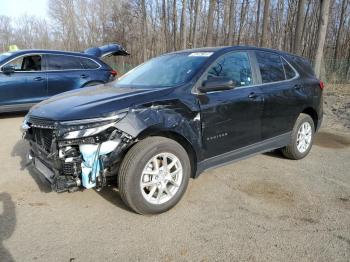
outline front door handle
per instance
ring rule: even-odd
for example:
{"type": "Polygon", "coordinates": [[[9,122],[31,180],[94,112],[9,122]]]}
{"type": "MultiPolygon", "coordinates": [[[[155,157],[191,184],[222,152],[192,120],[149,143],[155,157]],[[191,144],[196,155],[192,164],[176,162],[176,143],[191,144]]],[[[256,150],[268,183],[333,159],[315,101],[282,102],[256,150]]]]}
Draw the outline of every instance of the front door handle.
{"type": "Polygon", "coordinates": [[[252,92],[248,95],[248,98],[253,99],[257,98],[258,96],[256,93],[252,92]]]}
{"type": "Polygon", "coordinates": [[[83,79],[85,79],[89,77],[88,75],[82,74],[80,77],[83,79]]]}
{"type": "Polygon", "coordinates": [[[34,81],[42,81],[45,79],[42,77],[36,77],[35,76],[34,81]]]}

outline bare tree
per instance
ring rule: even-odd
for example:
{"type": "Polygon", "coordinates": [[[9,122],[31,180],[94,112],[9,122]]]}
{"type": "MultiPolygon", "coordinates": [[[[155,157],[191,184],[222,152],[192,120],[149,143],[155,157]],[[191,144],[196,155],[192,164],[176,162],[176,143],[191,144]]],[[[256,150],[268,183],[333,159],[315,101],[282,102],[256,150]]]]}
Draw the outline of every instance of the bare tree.
{"type": "Polygon", "coordinates": [[[301,52],[301,48],[302,32],[304,21],[304,11],[305,1],[307,0],[299,0],[298,5],[297,23],[296,25],[294,43],[294,52],[298,54],[302,53],[301,52]]]}
{"type": "Polygon", "coordinates": [[[177,50],[177,5],[176,0],[173,0],[173,46],[174,50],[177,50]]]}
{"type": "Polygon", "coordinates": [[[259,35],[260,19],[260,14],[261,0],[258,0],[257,3],[257,9],[256,20],[255,37],[255,45],[258,46],[259,46],[259,35]]]}
{"type": "Polygon", "coordinates": [[[335,42],[334,55],[333,57],[334,61],[338,58],[339,48],[340,43],[340,39],[343,27],[344,27],[344,20],[345,13],[347,9],[348,4],[348,0],[343,0],[341,6],[341,10],[339,24],[338,28],[336,31],[336,37],[335,42]]]}
{"type": "Polygon", "coordinates": [[[180,44],[181,49],[186,49],[187,39],[187,33],[186,16],[186,10],[187,0],[182,0],[182,10],[181,19],[180,36],[181,34],[180,38],[181,46],[180,44]]]}
{"type": "Polygon", "coordinates": [[[147,18],[146,5],[145,0],[141,0],[142,16],[142,39],[143,61],[146,61],[147,59],[147,47],[146,49],[147,42],[147,38],[146,40],[147,34],[147,18]]]}
{"type": "Polygon", "coordinates": [[[263,19],[262,31],[261,40],[261,46],[266,46],[267,44],[267,34],[269,18],[269,12],[270,0],[265,0],[264,8],[263,19]]]}
{"type": "Polygon", "coordinates": [[[209,6],[208,17],[207,35],[206,36],[206,44],[207,46],[211,46],[212,45],[213,35],[213,28],[214,16],[214,12],[216,4],[216,0],[210,0],[209,6]]]}
{"type": "Polygon", "coordinates": [[[329,10],[330,0],[320,0],[321,4],[320,9],[319,24],[318,29],[317,46],[315,60],[314,70],[317,77],[320,77],[321,71],[321,65],[323,54],[326,35],[328,22],[329,14],[329,10]]]}
{"type": "Polygon", "coordinates": [[[199,16],[200,6],[201,0],[196,0],[195,3],[195,10],[193,26],[192,39],[192,46],[195,47],[197,46],[197,21],[199,16]]]}
{"type": "Polygon", "coordinates": [[[230,4],[229,19],[228,41],[229,46],[230,45],[233,45],[233,38],[234,34],[233,29],[234,31],[234,26],[235,8],[235,0],[230,0],[230,4]]]}

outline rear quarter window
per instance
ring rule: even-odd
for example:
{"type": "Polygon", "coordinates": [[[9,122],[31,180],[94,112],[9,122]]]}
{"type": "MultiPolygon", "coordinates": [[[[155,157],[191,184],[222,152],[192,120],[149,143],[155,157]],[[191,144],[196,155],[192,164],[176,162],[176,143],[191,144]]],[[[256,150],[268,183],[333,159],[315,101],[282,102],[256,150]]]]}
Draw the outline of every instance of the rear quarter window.
{"type": "Polygon", "coordinates": [[[86,58],[81,58],[81,62],[84,68],[87,69],[97,69],[101,66],[98,64],[94,61],[90,59],[86,58]]]}
{"type": "Polygon", "coordinates": [[[307,59],[300,57],[289,55],[286,56],[287,61],[291,63],[293,67],[297,70],[299,74],[306,76],[315,77],[315,73],[314,72],[311,64],[307,59]]]}
{"type": "Polygon", "coordinates": [[[287,79],[291,79],[296,76],[296,73],[286,60],[283,57],[282,59],[283,66],[285,73],[285,78],[287,79]]]}
{"type": "Polygon", "coordinates": [[[285,74],[282,60],[280,56],[280,55],[272,53],[260,51],[257,51],[256,54],[257,61],[260,69],[261,79],[262,79],[262,83],[267,83],[281,81],[285,80],[285,74]]]}

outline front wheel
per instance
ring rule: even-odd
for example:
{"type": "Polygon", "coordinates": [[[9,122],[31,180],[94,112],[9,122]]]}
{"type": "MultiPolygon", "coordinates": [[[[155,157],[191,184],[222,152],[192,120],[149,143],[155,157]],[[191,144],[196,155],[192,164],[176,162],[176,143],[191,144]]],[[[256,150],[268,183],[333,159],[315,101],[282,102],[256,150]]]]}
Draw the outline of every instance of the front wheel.
{"type": "Polygon", "coordinates": [[[162,137],[149,137],[139,142],[129,150],[122,162],[119,172],[118,183],[120,194],[122,199],[131,209],[140,214],[154,214],[164,212],[168,210],[177,204],[186,190],[190,176],[191,168],[189,158],[184,148],[179,144],[173,140],[162,137]]]}
{"type": "Polygon", "coordinates": [[[285,157],[295,160],[302,159],[308,154],[311,149],[313,142],[315,130],[313,119],[308,115],[303,113],[299,115],[296,121],[292,132],[291,143],[284,148],[282,148],[282,152],[285,157]]]}

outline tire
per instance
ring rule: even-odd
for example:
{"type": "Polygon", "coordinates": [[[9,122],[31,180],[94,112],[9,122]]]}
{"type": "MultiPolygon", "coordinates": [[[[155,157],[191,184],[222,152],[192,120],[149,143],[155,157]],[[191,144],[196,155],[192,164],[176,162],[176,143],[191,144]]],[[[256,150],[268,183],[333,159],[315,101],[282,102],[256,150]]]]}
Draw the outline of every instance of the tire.
{"type": "Polygon", "coordinates": [[[298,160],[304,158],[310,151],[311,150],[314,138],[315,130],[314,123],[313,119],[308,115],[304,113],[300,114],[296,121],[292,132],[291,139],[291,143],[285,147],[281,150],[284,156],[290,159],[294,160],[298,160]],[[305,128],[306,127],[310,126],[311,128],[310,132],[306,133],[311,135],[309,143],[306,143],[307,145],[305,149],[301,145],[301,149],[297,146],[301,144],[298,141],[298,134],[303,124],[305,128]]]}
{"type": "Polygon", "coordinates": [[[181,199],[187,188],[191,171],[190,161],[187,153],[183,147],[175,141],[164,137],[149,137],[139,142],[128,151],[123,160],[120,167],[118,177],[118,186],[121,197],[125,204],[137,213],[146,215],[162,213],[174,207],[181,199]],[[165,169],[163,162],[165,158],[168,168],[165,169]],[[164,170],[170,170],[174,175],[169,174],[164,170]],[[165,179],[173,176],[177,179],[165,179]],[[149,187],[144,185],[152,184],[149,187]],[[155,185],[158,188],[154,189],[155,185]],[[156,181],[162,181],[157,183],[156,181]]]}

